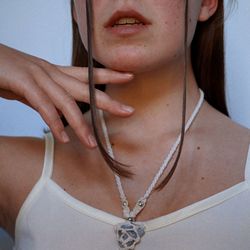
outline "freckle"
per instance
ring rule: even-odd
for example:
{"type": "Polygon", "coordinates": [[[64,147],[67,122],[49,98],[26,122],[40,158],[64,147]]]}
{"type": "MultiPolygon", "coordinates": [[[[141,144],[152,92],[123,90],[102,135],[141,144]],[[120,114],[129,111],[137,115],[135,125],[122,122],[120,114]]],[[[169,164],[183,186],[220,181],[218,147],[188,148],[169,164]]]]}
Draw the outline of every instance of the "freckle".
{"type": "Polygon", "coordinates": [[[201,177],[201,180],[205,180],[205,177],[201,177]]]}
{"type": "Polygon", "coordinates": [[[67,191],[65,190],[67,189],[63,188],[64,191],[67,191]]]}
{"type": "Polygon", "coordinates": [[[113,143],[110,144],[113,146],[115,146],[115,144],[113,143]]]}
{"type": "Polygon", "coordinates": [[[199,147],[198,145],[197,150],[200,150],[200,146],[199,147]]]}
{"type": "Polygon", "coordinates": [[[170,104],[167,103],[166,105],[168,108],[170,104]]]}

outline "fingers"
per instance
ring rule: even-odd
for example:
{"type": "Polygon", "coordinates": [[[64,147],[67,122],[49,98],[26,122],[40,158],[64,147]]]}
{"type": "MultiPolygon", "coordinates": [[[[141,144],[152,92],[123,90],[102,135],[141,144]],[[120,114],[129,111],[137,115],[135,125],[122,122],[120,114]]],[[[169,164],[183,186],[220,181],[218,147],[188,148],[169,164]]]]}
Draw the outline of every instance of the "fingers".
{"type": "Polygon", "coordinates": [[[82,113],[76,103],[74,98],[59,85],[50,78],[46,73],[41,70],[36,71],[36,75],[39,80],[39,86],[47,95],[50,100],[53,100],[53,105],[52,112],[44,102],[48,101],[44,97],[37,109],[45,115],[43,116],[46,122],[48,122],[49,127],[53,127],[54,130],[60,131],[60,133],[56,133],[57,136],[65,137],[64,128],[62,132],[62,128],[59,123],[60,118],[58,112],[56,112],[56,109],[60,110],[65,117],[69,124],[71,126],[78,137],[86,146],[92,148],[96,146],[96,142],[93,142],[93,137],[90,129],[83,117],[82,113]],[[41,110],[40,106],[44,106],[41,110]]]}
{"type": "MultiPolygon", "coordinates": [[[[133,74],[129,73],[124,73],[107,69],[95,68],[94,71],[94,80],[95,84],[119,84],[128,82],[128,81],[133,79],[133,74]]],[[[82,82],[87,83],[88,83],[88,68],[72,67],[57,66],[58,69],[62,72],[77,79],[82,82]]]]}
{"type": "Polygon", "coordinates": [[[24,94],[23,95],[33,108],[39,112],[44,121],[45,121],[50,128],[53,133],[59,141],[64,142],[64,143],[69,141],[69,139],[64,129],[64,127],[59,115],[56,109],[54,104],[44,91],[41,90],[35,83],[30,80],[29,82],[23,90],[24,90],[24,94]]]}
{"type": "Polygon", "coordinates": [[[122,116],[122,117],[131,115],[134,111],[134,110],[132,107],[122,104],[119,102],[113,99],[105,93],[99,90],[96,90],[96,104],[97,108],[102,109],[110,113],[118,116],[122,116]]]}
{"type": "MultiPolygon", "coordinates": [[[[69,76],[65,74],[64,73],[60,74],[54,72],[55,73],[51,74],[52,77],[54,81],[55,81],[72,96],[75,100],[88,103],[90,102],[89,97],[89,88],[87,84],[80,81],[73,77],[69,76]]],[[[105,93],[99,90],[96,90],[96,97],[97,107],[118,116],[126,116],[131,115],[131,113],[135,110],[131,107],[123,104],[114,100],[105,93]]]]}
{"type": "MultiPolygon", "coordinates": [[[[69,139],[65,131],[60,115],[64,116],[79,138],[87,147],[91,148],[97,146],[94,140],[89,127],[76,103],[78,101],[89,103],[88,68],[58,66],[41,59],[10,48],[0,47],[1,52],[0,63],[1,68],[0,75],[0,96],[8,99],[12,99],[20,101],[30,106],[39,112],[44,121],[46,122],[57,139],[62,142],[67,142],[69,139]],[[10,74],[7,72],[14,72],[10,74]]],[[[115,115],[122,116],[130,116],[133,112],[133,108],[125,105],[113,99],[104,92],[96,90],[96,101],[97,107],[115,115]]],[[[107,69],[94,69],[94,82],[97,84],[120,84],[128,82],[133,78],[133,74],[118,72],[107,69]]]]}
{"type": "MultiPolygon", "coordinates": [[[[59,116],[58,111],[62,113],[81,141],[87,146],[92,148],[96,146],[96,143],[89,127],[84,119],[82,114],[75,100],[89,103],[89,93],[88,84],[80,80],[87,80],[87,68],[67,67],[59,67],[63,70],[58,71],[57,67],[42,60],[42,67],[33,67],[34,75],[36,76],[36,80],[41,89],[46,93],[54,105],[53,114],[49,115],[46,111],[39,109],[43,112],[42,116],[48,124],[49,127],[57,121],[59,116]],[[70,72],[73,76],[63,72],[70,72]]],[[[119,116],[128,116],[134,111],[133,108],[122,104],[112,99],[106,94],[101,91],[97,91],[96,94],[97,107],[119,116]]],[[[98,83],[107,81],[113,83],[123,83],[133,78],[132,74],[126,74],[104,69],[97,69],[95,72],[98,83]]],[[[62,130],[61,126],[57,128],[53,127],[54,131],[57,129],[62,130]]],[[[63,134],[65,139],[65,134],[61,131],[60,131],[61,139],[63,134]]]]}

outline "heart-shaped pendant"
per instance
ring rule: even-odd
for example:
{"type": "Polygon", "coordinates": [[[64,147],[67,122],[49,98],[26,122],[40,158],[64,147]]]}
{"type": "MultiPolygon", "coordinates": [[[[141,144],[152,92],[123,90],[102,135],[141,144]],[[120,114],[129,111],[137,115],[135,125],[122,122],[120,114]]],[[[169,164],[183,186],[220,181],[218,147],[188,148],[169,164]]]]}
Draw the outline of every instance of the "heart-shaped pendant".
{"type": "Polygon", "coordinates": [[[126,221],[127,222],[117,224],[115,227],[115,230],[119,247],[121,248],[119,249],[130,250],[131,250],[135,249],[135,245],[139,243],[141,239],[141,238],[145,233],[145,227],[142,223],[126,221]]]}

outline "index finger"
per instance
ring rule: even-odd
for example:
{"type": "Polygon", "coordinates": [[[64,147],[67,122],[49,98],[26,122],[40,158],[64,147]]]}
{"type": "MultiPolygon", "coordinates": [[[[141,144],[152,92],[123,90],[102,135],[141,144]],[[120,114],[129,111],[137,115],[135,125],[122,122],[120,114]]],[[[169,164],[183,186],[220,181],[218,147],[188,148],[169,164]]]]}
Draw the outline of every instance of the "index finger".
{"type": "MultiPolygon", "coordinates": [[[[96,84],[106,84],[113,83],[111,84],[118,83],[116,84],[123,83],[124,83],[134,78],[132,73],[127,73],[115,71],[109,69],[99,68],[94,68],[94,80],[96,84]]],[[[88,83],[88,68],[86,67],[65,66],[64,66],[56,66],[60,71],[83,82],[88,83]]]]}

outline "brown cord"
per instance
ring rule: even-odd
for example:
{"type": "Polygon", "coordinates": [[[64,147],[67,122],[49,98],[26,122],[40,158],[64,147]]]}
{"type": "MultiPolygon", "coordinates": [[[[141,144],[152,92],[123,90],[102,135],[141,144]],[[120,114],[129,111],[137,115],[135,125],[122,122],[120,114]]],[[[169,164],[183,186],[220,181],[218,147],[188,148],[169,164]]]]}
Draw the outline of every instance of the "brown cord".
{"type": "MultiPolygon", "coordinates": [[[[119,162],[114,159],[108,154],[103,146],[101,141],[99,137],[99,133],[98,129],[96,125],[97,117],[96,103],[95,92],[95,85],[93,81],[93,65],[92,42],[93,17],[92,0],[86,0],[87,27],[88,27],[87,33],[88,39],[88,66],[89,82],[90,104],[91,116],[93,128],[95,136],[99,149],[105,160],[112,170],[114,172],[120,176],[121,175],[125,177],[132,177],[134,174],[124,168],[129,166],[119,162]]],[[[188,58],[187,49],[188,27],[188,16],[189,4],[187,0],[185,2],[185,23],[184,46],[184,81],[183,96],[182,113],[182,117],[181,136],[180,143],[176,159],[169,173],[165,179],[154,189],[159,191],[165,186],[166,186],[169,181],[173,175],[177,167],[181,154],[184,141],[185,130],[186,108],[186,103],[187,81],[187,66],[188,58]]]]}
{"type": "Polygon", "coordinates": [[[92,46],[93,34],[93,14],[92,1],[90,0],[86,0],[86,6],[87,24],[88,30],[87,28],[88,46],[88,75],[90,99],[90,104],[91,116],[94,133],[99,149],[105,160],[112,170],[114,172],[119,175],[121,175],[125,177],[132,177],[134,174],[124,168],[125,167],[131,167],[117,161],[110,156],[107,152],[103,146],[99,136],[99,132],[97,126],[96,127],[97,121],[96,99],[95,94],[95,85],[93,79],[93,51],[92,46]]]}

